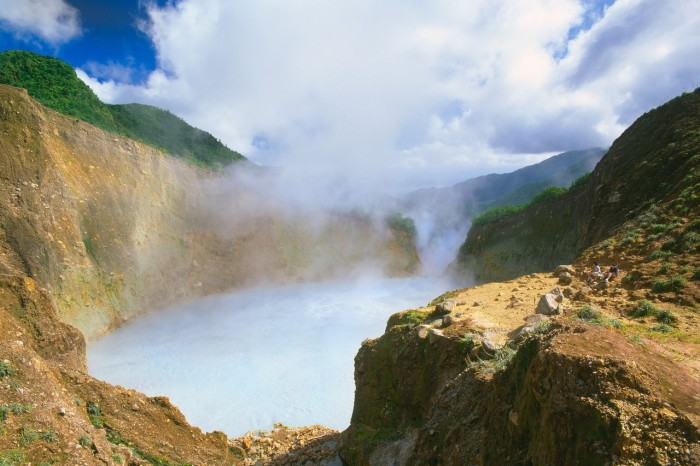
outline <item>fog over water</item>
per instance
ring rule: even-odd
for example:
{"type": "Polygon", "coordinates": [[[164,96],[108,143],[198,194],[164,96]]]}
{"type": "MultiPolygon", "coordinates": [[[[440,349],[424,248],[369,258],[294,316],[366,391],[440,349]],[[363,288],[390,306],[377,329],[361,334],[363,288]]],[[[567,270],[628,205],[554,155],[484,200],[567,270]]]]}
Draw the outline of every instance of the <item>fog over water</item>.
{"type": "Polygon", "coordinates": [[[375,276],[362,279],[259,288],[201,299],[150,314],[88,346],[88,371],[97,378],[151,395],[165,395],[180,408],[190,422],[206,431],[220,430],[234,437],[255,429],[270,429],[274,421],[296,426],[320,423],[340,430],[349,426],[354,396],[354,357],[364,339],[382,335],[388,317],[395,312],[426,305],[432,299],[455,286],[442,279],[426,277],[391,279],[375,276]]]}

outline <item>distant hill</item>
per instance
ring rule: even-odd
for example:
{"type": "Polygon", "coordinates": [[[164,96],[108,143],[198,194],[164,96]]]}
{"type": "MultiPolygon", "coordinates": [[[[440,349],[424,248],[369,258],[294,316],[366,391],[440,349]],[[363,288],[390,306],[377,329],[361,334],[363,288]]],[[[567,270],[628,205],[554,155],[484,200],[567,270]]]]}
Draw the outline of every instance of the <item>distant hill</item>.
{"type": "Polygon", "coordinates": [[[569,187],[572,182],[583,175],[592,171],[605,152],[603,148],[571,151],[556,155],[539,163],[505,174],[491,174],[467,180],[449,187],[422,189],[410,193],[400,200],[398,210],[415,219],[419,232],[418,238],[421,257],[425,266],[433,272],[441,272],[454,258],[459,245],[463,242],[473,218],[491,208],[514,204],[524,204],[548,187],[569,187]]]}
{"type": "Polygon", "coordinates": [[[63,114],[80,119],[101,128],[148,144],[176,157],[182,158],[195,165],[207,168],[219,168],[235,162],[246,160],[242,155],[229,149],[209,133],[193,127],[180,118],[167,111],[151,106],[138,104],[112,105],[103,103],[84,82],[79,79],[71,66],[58,59],[25,51],[14,50],[0,53],[0,83],[26,89],[30,95],[46,106],[63,114]]]}
{"type": "Polygon", "coordinates": [[[593,170],[606,151],[598,147],[594,149],[570,151],[549,158],[539,163],[505,174],[491,174],[467,180],[449,187],[423,189],[412,192],[405,196],[403,202],[406,207],[431,209],[432,211],[441,210],[441,206],[449,206],[450,216],[470,217],[492,207],[502,205],[526,202],[545,188],[551,186],[568,186],[578,177],[593,170]],[[457,210],[451,209],[455,205],[459,206],[457,210]]]}

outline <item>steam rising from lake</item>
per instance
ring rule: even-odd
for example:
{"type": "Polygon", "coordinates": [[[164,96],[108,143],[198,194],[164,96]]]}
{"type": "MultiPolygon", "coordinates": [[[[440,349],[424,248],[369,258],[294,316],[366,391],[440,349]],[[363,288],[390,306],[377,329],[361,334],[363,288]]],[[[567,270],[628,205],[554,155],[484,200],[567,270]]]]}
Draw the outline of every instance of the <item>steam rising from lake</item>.
{"type": "Polygon", "coordinates": [[[232,436],[238,436],[250,430],[271,428],[274,421],[296,426],[320,423],[340,430],[349,426],[354,396],[354,357],[364,339],[382,335],[388,317],[395,312],[426,305],[433,298],[454,287],[441,279],[421,277],[394,279],[372,277],[362,280],[290,285],[261,288],[206,298],[148,315],[92,344],[88,349],[88,364],[91,375],[111,383],[138,390],[151,396],[165,395],[182,410],[189,422],[207,431],[220,430],[232,436]]]}

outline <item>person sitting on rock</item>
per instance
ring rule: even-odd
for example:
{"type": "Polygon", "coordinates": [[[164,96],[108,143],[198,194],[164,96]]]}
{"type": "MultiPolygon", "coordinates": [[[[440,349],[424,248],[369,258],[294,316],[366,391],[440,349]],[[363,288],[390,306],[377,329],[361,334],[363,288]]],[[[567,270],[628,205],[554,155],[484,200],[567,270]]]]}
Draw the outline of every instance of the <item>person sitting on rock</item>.
{"type": "Polygon", "coordinates": [[[617,264],[613,264],[613,265],[609,270],[609,271],[604,274],[603,279],[606,283],[607,282],[612,279],[617,277],[619,273],[619,270],[617,264]]]}
{"type": "Polygon", "coordinates": [[[589,281],[600,280],[603,276],[600,266],[598,262],[594,262],[594,266],[592,270],[586,274],[589,281]]]}

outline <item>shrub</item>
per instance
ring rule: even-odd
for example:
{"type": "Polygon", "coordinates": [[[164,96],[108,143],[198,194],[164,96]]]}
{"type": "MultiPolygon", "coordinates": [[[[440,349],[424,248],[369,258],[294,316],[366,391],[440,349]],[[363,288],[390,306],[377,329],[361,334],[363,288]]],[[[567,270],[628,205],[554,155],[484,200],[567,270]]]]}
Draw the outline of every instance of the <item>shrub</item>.
{"type": "Polygon", "coordinates": [[[503,370],[506,368],[517,352],[516,350],[507,345],[497,350],[496,350],[492,359],[484,360],[479,360],[471,365],[481,367],[484,374],[493,374],[503,370]]]}
{"type": "Polygon", "coordinates": [[[0,422],[4,422],[7,418],[7,414],[11,413],[17,416],[21,414],[31,412],[31,406],[25,404],[13,402],[0,406],[0,422]]]}
{"type": "Polygon", "coordinates": [[[524,210],[524,205],[507,205],[490,209],[477,216],[472,219],[472,226],[476,226],[493,222],[517,213],[524,210]]]}
{"type": "Polygon", "coordinates": [[[668,325],[664,324],[656,326],[655,326],[651,328],[651,332],[652,331],[663,333],[670,333],[674,331],[674,328],[668,325]]]}
{"type": "Polygon", "coordinates": [[[672,254],[672,253],[673,252],[669,251],[656,250],[652,252],[650,256],[650,260],[665,259],[669,258],[672,254]]]}
{"type": "Polygon", "coordinates": [[[13,375],[13,371],[9,363],[9,362],[4,361],[0,361],[0,379],[2,379],[6,377],[9,377],[13,375]]]}
{"type": "Polygon", "coordinates": [[[684,234],[681,238],[679,242],[679,247],[680,251],[684,252],[688,252],[694,250],[700,242],[700,234],[690,231],[684,234]]]}
{"type": "Polygon", "coordinates": [[[659,315],[659,309],[655,308],[652,304],[645,300],[640,302],[638,306],[633,309],[631,313],[631,317],[636,318],[644,317],[652,315],[659,315]]]}
{"type": "Polygon", "coordinates": [[[94,443],[89,436],[85,435],[83,435],[79,438],[78,442],[81,446],[89,448],[93,448],[94,447],[94,443]]]}
{"type": "Polygon", "coordinates": [[[0,466],[10,466],[21,465],[25,464],[25,457],[24,453],[19,449],[13,449],[1,452],[0,453],[0,466]]]}
{"type": "Polygon", "coordinates": [[[622,283],[626,285],[632,285],[643,277],[643,273],[637,270],[632,270],[634,271],[629,272],[626,276],[622,278],[622,283]]]}
{"type": "Polygon", "coordinates": [[[601,315],[599,311],[598,311],[592,306],[588,305],[580,309],[577,313],[577,317],[583,320],[590,321],[594,321],[600,319],[601,315]]]}
{"type": "Polygon", "coordinates": [[[675,316],[673,315],[671,311],[666,310],[662,310],[656,315],[656,320],[662,324],[671,325],[677,320],[675,316]]]}
{"type": "Polygon", "coordinates": [[[587,185],[590,180],[591,176],[591,172],[588,172],[584,174],[575,179],[571,184],[569,189],[572,190],[578,189],[582,187],[587,185]]]}
{"type": "Polygon", "coordinates": [[[30,427],[26,425],[23,425],[20,434],[20,443],[25,446],[30,444],[37,440],[43,440],[49,442],[55,442],[58,440],[58,436],[56,432],[52,429],[45,431],[35,430],[30,427]]]}
{"type": "Polygon", "coordinates": [[[476,334],[475,334],[471,332],[465,332],[459,339],[460,343],[464,346],[465,350],[469,351],[475,347],[476,345],[475,340],[476,334]]]}
{"type": "Polygon", "coordinates": [[[661,267],[657,273],[659,275],[666,275],[671,270],[672,264],[667,262],[664,262],[661,267]]]}
{"type": "Polygon", "coordinates": [[[700,266],[698,267],[696,267],[695,271],[692,277],[691,276],[692,280],[700,280],[700,266]]]}
{"type": "Polygon", "coordinates": [[[104,427],[103,413],[97,404],[92,402],[88,402],[86,406],[86,410],[89,418],[94,427],[99,428],[104,427]]]}
{"type": "Polygon", "coordinates": [[[393,213],[387,217],[386,222],[387,226],[391,229],[400,231],[404,232],[410,236],[411,238],[415,238],[417,233],[415,222],[412,218],[403,216],[399,213],[393,213]]]}
{"type": "Polygon", "coordinates": [[[537,204],[554,199],[559,197],[568,191],[567,188],[560,187],[556,186],[550,186],[539,193],[532,198],[526,205],[531,206],[537,204]]]}
{"type": "Polygon", "coordinates": [[[610,246],[610,245],[614,244],[614,240],[612,238],[608,238],[610,239],[607,239],[598,245],[597,249],[599,250],[603,250],[610,246]]]}
{"type": "Polygon", "coordinates": [[[605,324],[616,329],[619,329],[623,327],[623,326],[622,322],[617,319],[613,318],[609,318],[605,323],[605,324]]]}
{"type": "Polygon", "coordinates": [[[621,241],[620,243],[621,245],[625,245],[633,243],[638,239],[640,235],[638,230],[634,230],[636,231],[631,232],[624,237],[621,241]]]}
{"type": "Polygon", "coordinates": [[[655,282],[652,286],[652,291],[656,293],[671,292],[669,291],[677,292],[684,286],[687,281],[684,277],[673,277],[667,280],[662,280],[655,282]]]}
{"type": "Polygon", "coordinates": [[[547,320],[541,320],[535,325],[534,330],[533,328],[534,333],[540,334],[544,333],[548,330],[551,325],[551,322],[547,320]]]}
{"type": "Polygon", "coordinates": [[[652,233],[660,234],[664,234],[670,230],[670,226],[663,224],[655,224],[651,226],[651,229],[652,233]]]}

